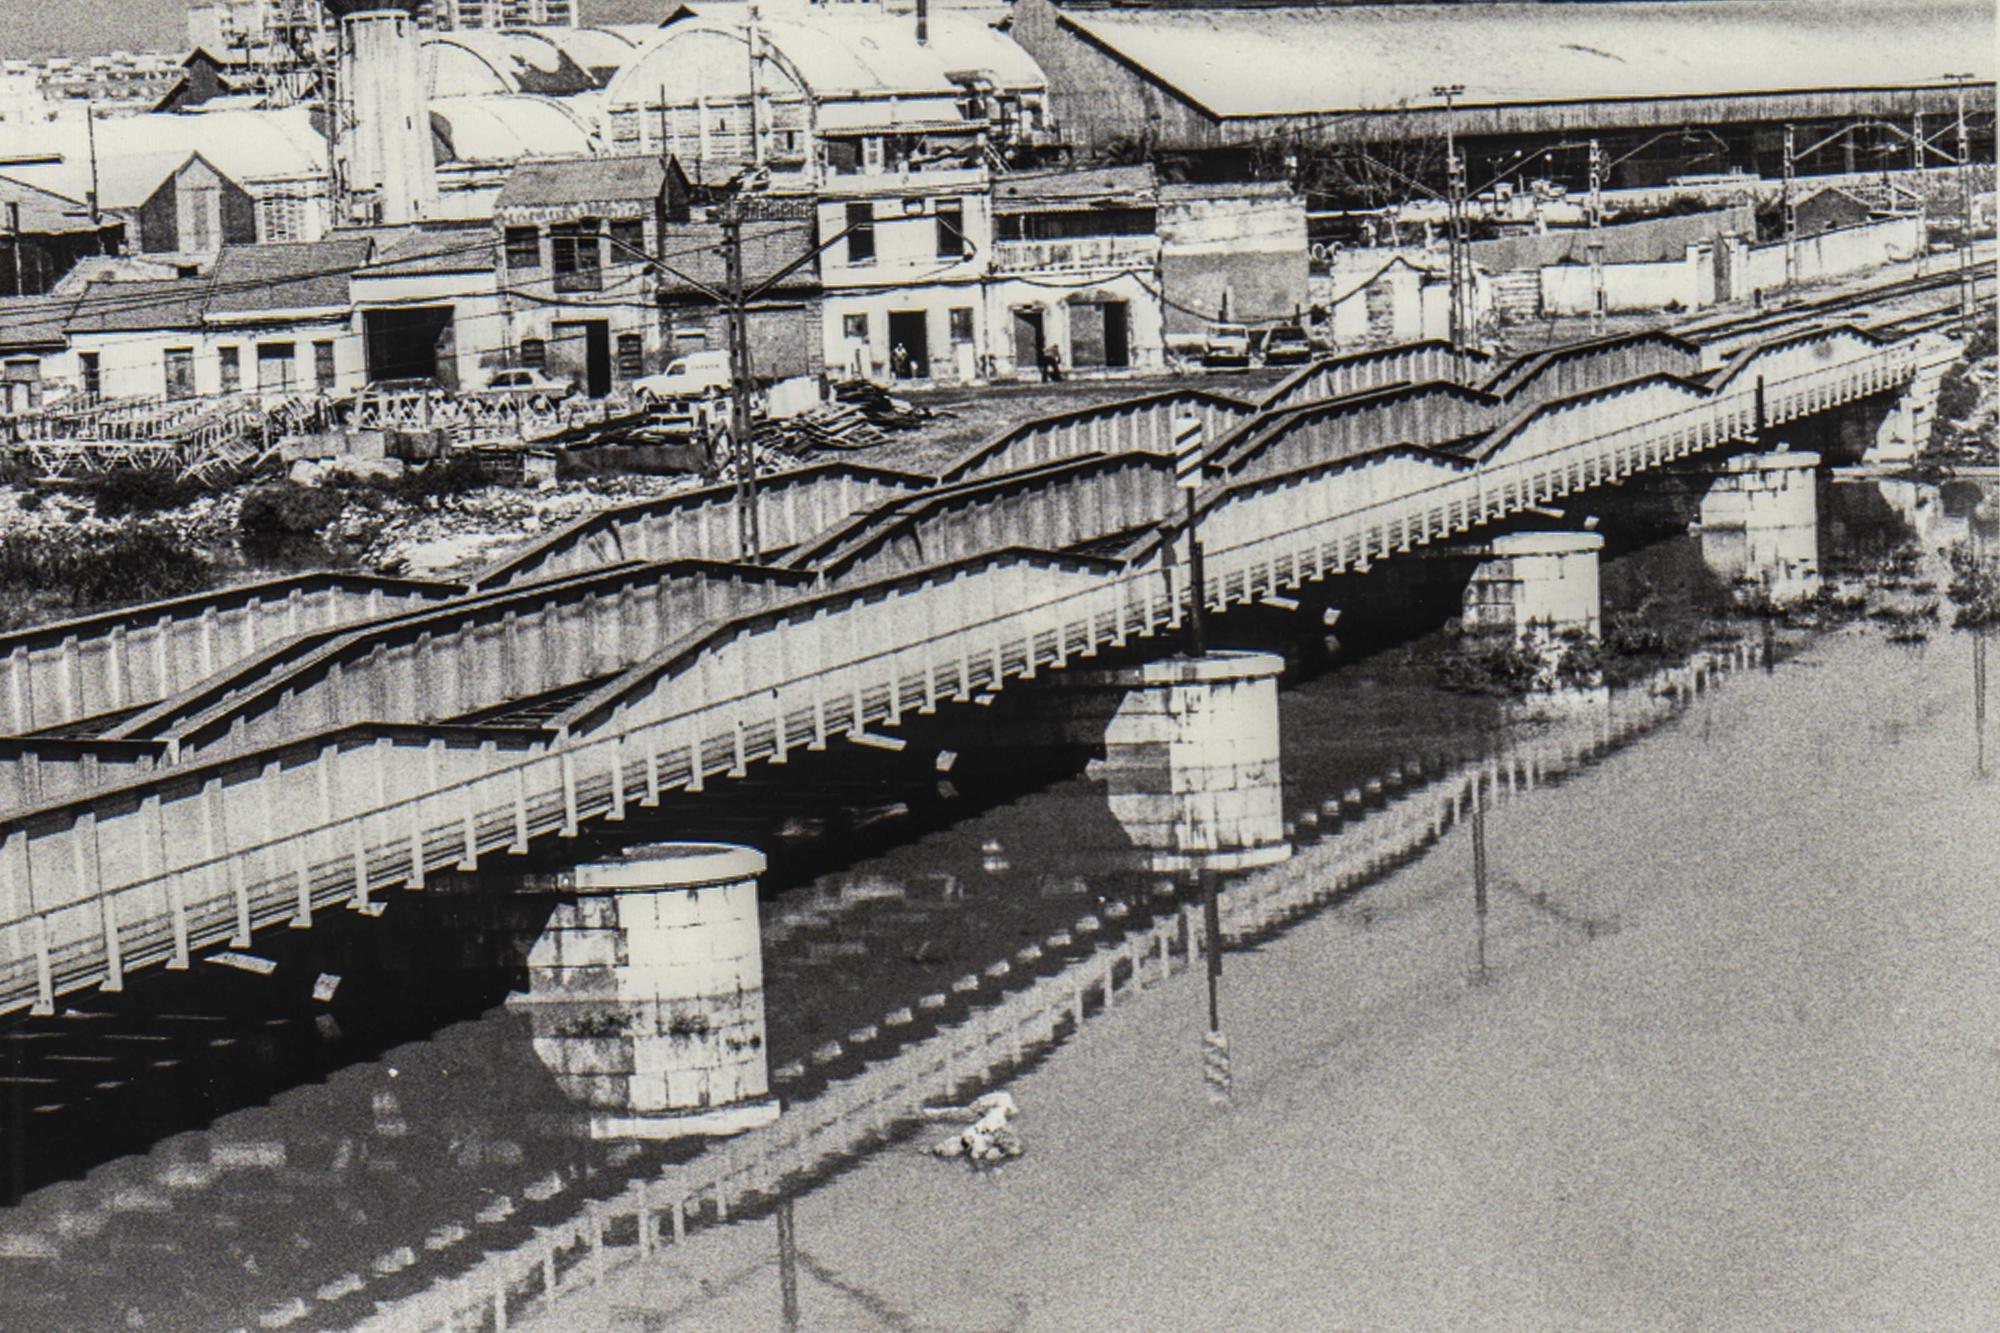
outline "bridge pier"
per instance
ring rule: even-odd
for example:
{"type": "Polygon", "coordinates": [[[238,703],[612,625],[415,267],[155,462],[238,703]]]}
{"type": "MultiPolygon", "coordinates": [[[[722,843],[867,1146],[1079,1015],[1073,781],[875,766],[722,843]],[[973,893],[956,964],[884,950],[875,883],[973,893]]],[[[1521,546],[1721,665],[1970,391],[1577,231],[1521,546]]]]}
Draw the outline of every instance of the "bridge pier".
{"type": "Polygon", "coordinates": [[[527,955],[528,991],[508,1000],[531,1020],[534,1050],[568,1097],[588,1108],[593,1139],[658,1139],[731,1134],[775,1120],[780,1110],[769,1089],[756,885],[766,859],[754,849],[721,844],[658,843],[631,848],[619,857],[522,879],[522,892],[558,895],[558,901],[527,955]]]}
{"type": "Polygon", "coordinates": [[[1512,636],[1518,641],[1559,638],[1567,634],[1583,634],[1595,640],[1601,633],[1599,558],[1605,542],[1600,534],[1584,532],[1525,532],[1500,536],[1485,545],[1484,556],[1465,588],[1463,626],[1468,635],[1512,636]]]}
{"type": "Polygon", "coordinates": [[[1086,752],[1088,779],[1102,787],[1115,822],[1131,840],[1139,868],[1152,871],[1235,870],[1276,863],[1290,857],[1281,804],[1277,682],[1284,659],[1271,653],[1219,651],[1198,658],[1174,657],[1123,668],[1054,673],[1019,692],[1015,710],[996,719],[978,743],[996,749],[1086,752]]]}
{"type": "Polygon", "coordinates": [[[1784,605],[1815,596],[1821,587],[1818,553],[1817,470],[1821,456],[1808,451],[1737,455],[1725,461],[1722,474],[1701,501],[1700,538],[1703,559],[1717,575],[1738,585],[1755,585],[1773,604],[1784,605]]]}

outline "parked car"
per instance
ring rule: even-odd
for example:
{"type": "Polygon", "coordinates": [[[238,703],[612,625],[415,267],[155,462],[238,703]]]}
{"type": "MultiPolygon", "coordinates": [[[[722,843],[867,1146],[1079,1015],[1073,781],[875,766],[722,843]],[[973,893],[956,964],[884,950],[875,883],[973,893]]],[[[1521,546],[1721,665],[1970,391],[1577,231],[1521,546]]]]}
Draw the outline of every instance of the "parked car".
{"type": "Polygon", "coordinates": [[[536,369],[523,368],[497,371],[488,377],[485,388],[488,393],[509,396],[562,398],[574,391],[574,385],[569,382],[555,379],[536,369]]]}
{"type": "Polygon", "coordinates": [[[1313,348],[1306,331],[1299,325],[1278,325],[1267,331],[1262,342],[1262,357],[1265,365],[1303,364],[1312,358],[1313,348]]]}
{"type": "Polygon", "coordinates": [[[1234,324],[1216,324],[1210,326],[1205,339],[1202,358],[1204,364],[1210,366],[1248,366],[1251,358],[1251,334],[1247,327],[1234,324]]]}
{"type": "Polygon", "coordinates": [[[729,353],[721,350],[706,350],[677,357],[663,372],[633,381],[633,389],[644,402],[694,397],[725,392],[731,387],[732,379],[729,353]]]}

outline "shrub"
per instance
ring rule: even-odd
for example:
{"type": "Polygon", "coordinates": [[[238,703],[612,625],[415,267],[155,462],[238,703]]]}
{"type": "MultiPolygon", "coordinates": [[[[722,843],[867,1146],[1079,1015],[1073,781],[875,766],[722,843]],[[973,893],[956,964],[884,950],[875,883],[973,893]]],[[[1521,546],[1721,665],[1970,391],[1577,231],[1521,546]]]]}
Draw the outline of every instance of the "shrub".
{"type": "Polygon", "coordinates": [[[239,538],[247,552],[268,555],[296,537],[317,536],[340,517],[345,501],[338,492],[303,486],[285,481],[252,488],[242,498],[237,524],[239,538]]]}
{"type": "Polygon", "coordinates": [[[101,517],[114,518],[132,514],[147,514],[185,505],[205,493],[204,488],[193,481],[179,479],[166,473],[129,466],[121,466],[110,470],[84,484],[83,489],[92,496],[96,513],[101,517]]]}
{"type": "Polygon", "coordinates": [[[188,594],[213,583],[213,565],[196,547],[163,523],[134,523],[106,533],[84,534],[72,529],[0,535],[0,618],[12,626],[89,611],[103,606],[142,602],[188,594]]]}

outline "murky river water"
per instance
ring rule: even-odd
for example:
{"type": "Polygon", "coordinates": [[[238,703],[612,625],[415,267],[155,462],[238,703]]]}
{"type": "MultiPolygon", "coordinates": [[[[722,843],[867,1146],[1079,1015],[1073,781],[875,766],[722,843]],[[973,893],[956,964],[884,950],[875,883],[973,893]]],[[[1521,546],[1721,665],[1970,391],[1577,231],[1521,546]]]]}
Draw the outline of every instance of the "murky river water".
{"type": "MultiPolygon", "coordinates": [[[[800,1201],[806,1327],[1970,1327],[1971,1297],[1997,1295],[1977,1256],[2000,1252],[1993,1098],[1999,1092],[2000,788],[1981,776],[1973,636],[1941,630],[1908,645],[1861,627],[1782,639],[1801,648],[1769,675],[1740,675],[1598,767],[1493,812],[1486,982],[1476,985],[1465,826],[1450,830],[1422,860],[1229,957],[1224,989],[1238,1091],[1226,1114],[1211,1109],[1199,1085],[1200,984],[1184,975],[1018,1080],[1032,1151],[989,1182],[896,1146],[800,1201]]],[[[8,1034],[9,1151],[26,1194],[0,1216],[0,1328],[19,1329],[338,1327],[697,1149],[591,1140],[540,1056],[521,1010],[457,992],[459,1021],[369,1054],[368,987],[432,995],[420,948],[401,970],[342,965],[337,941],[281,951],[275,977],[213,974],[152,993],[188,1012],[138,1020],[97,1006],[8,1034]],[[33,1165],[72,1134],[96,1069],[182,1101],[182,1125],[214,1105],[216,1120],[56,1181],[33,1165]],[[245,1084],[315,1079],[240,1108],[204,1084],[219,1070],[245,1084]],[[246,1023],[256,986],[290,989],[272,1018],[246,1023]],[[331,1004],[302,995],[322,973],[344,978],[331,1004]]],[[[958,992],[952,982],[1012,957],[1021,976],[1057,968],[1096,941],[1055,936],[1087,915],[1111,936],[1172,908],[1095,787],[1075,776],[1028,788],[969,764],[944,779],[922,765],[884,762],[821,804],[760,825],[782,851],[762,913],[769,1066],[789,1102],[966,1012],[1014,981],[958,992]]],[[[1304,867],[1339,848],[1312,820],[1375,783],[1391,795],[1533,730],[1496,700],[1432,689],[1417,645],[1321,673],[1283,694],[1285,809],[1304,867]]],[[[708,1231],[662,1266],[547,1328],[777,1327],[768,1220],[708,1231]]],[[[1972,534],[1974,496],[1870,482],[1829,497],[1827,561],[1908,528],[1928,547],[1972,534]]],[[[1692,546],[1686,539],[1631,557],[1606,576],[1670,589],[1692,546]]]]}

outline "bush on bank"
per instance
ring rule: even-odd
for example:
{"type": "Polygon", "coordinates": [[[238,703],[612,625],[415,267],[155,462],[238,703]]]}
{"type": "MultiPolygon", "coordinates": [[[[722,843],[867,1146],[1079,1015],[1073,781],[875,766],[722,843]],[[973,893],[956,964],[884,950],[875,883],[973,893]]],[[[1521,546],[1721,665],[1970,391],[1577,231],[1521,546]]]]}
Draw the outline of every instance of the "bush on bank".
{"type": "Polygon", "coordinates": [[[195,546],[163,523],[136,522],[108,531],[90,532],[74,529],[49,529],[0,534],[0,628],[14,628],[113,606],[184,595],[212,585],[215,571],[209,559],[195,546]]]}

